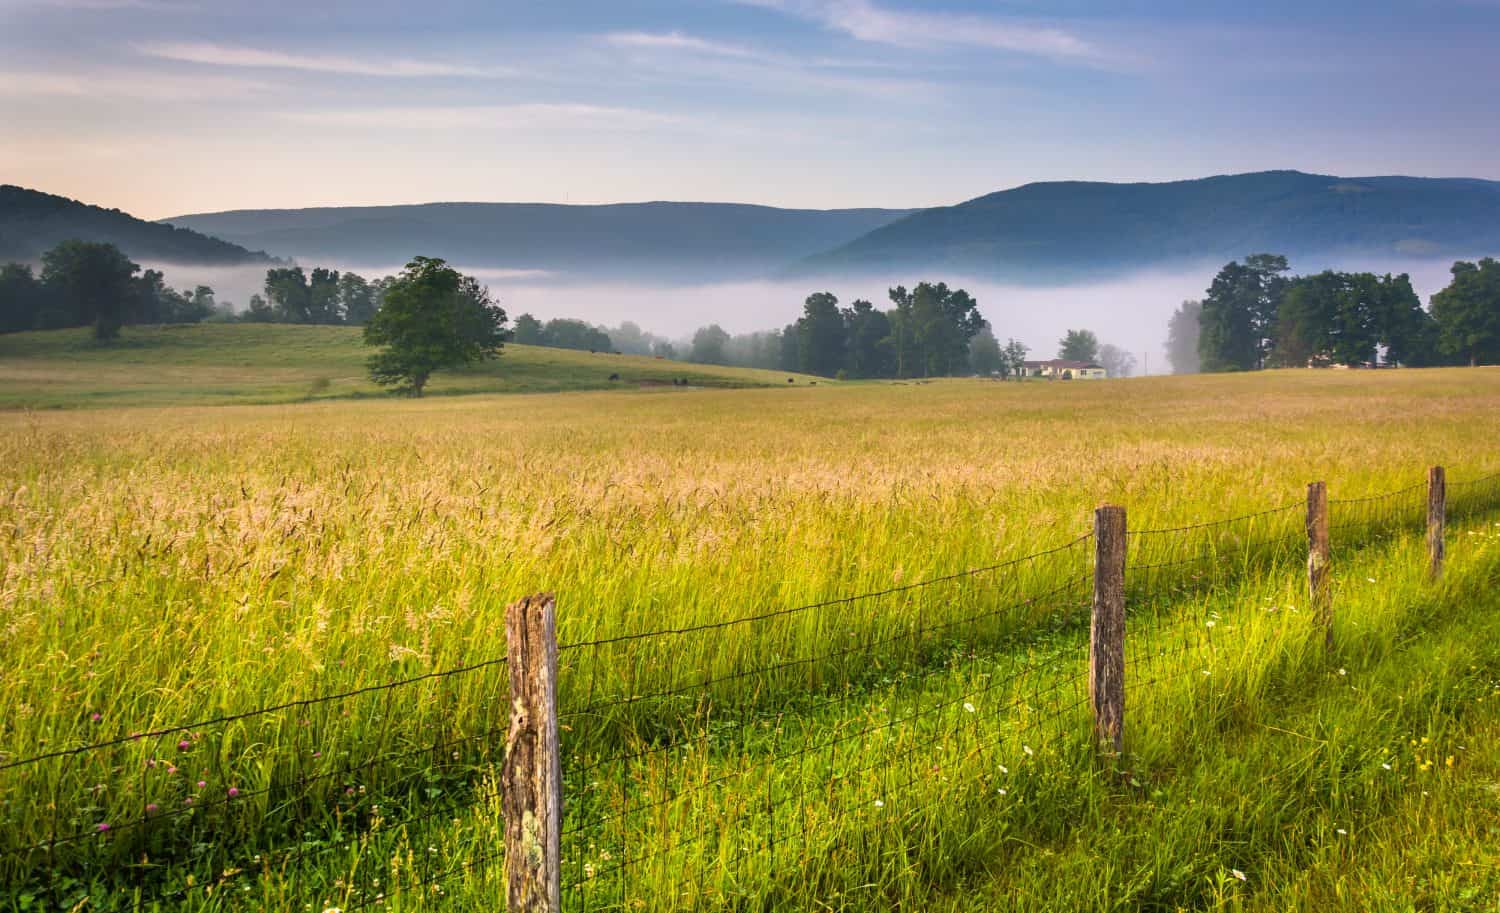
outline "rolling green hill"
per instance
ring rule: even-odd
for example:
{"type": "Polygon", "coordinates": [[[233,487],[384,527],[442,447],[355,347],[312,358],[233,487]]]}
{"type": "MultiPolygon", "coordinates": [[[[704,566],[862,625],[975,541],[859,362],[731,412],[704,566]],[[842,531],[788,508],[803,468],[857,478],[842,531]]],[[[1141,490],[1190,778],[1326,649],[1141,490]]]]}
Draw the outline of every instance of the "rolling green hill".
{"type": "Polygon", "coordinates": [[[1258,251],[1280,252],[1295,258],[1356,257],[1459,257],[1500,251],[1500,183],[1479,180],[1394,177],[1344,178],[1286,170],[1164,183],[1059,182],[1030,184],[950,206],[919,211],[833,250],[810,257],[793,268],[795,274],[856,273],[874,269],[940,269],[1029,280],[1054,280],[1196,261],[1222,262],[1258,251]]]}
{"type": "Polygon", "coordinates": [[[61,241],[75,239],[113,243],[133,259],[178,264],[223,266],[272,262],[270,256],[191,230],[138,219],[118,210],[101,208],[60,196],[9,185],[0,185],[0,262],[30,262],[61,241]]]}
{"type": "MultiPolygon", "coordinates": [[[[359,328],[254,324],[203,324],[190,326],[126,327],[118,341],[104,346],[94,341],[87,329],[46,331],[0,335],[0,408],[56,408],[111,405],[173,405],[292,402],[324,398],[390,395],[369,381],[363,365],[372,350],[362,344],[359,328]]],[[[691,364],[652,358],[508,344],[499,359],[462,370],[437,373],[428,388],[428,396],[474,393],[506,393],[645,388],[682,391],[672,380],[685,380],[687,387],[768,387],[832,382],[806,376],[748,369],[691,364]]]]}

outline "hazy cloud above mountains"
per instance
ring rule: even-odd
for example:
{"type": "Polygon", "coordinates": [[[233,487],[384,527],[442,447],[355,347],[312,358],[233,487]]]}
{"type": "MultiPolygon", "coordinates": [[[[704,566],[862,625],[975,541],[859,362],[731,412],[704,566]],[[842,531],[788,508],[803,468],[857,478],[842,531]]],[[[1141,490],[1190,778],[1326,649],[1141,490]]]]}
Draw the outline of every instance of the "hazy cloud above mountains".
{"type": "Polygon", "coordinates": [[[1500,6],[1463,0],[1247,4],[1216,0],[1016,0],[1002,5],[978,0],[655,0],[649,3],[429,0],[419,6],[388,0],[292,3],[287,0],[0,0],[0,158],[5,180],[154,216],[230,208],[470,199],[593,202],[653,199],[732,200],[794,206],[916,206],[949,203],[1027,181],[1065,179],[1157,180],[1283,167],[1343,174],[1411,173],[1499,178],[1500,108],[1491,87],[1500,81],[1500,6]]]}

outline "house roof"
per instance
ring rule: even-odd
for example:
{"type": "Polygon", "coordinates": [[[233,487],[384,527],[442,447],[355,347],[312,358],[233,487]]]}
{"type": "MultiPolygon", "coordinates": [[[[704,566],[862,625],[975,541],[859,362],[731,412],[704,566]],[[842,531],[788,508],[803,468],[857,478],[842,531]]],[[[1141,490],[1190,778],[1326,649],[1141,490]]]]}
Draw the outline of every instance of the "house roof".
{"type": "Polygon", "coordinates": [[[1028,367],[1050,367],[1056,369],[1102,369],[1103,366],[1095,362],[1063,359],[1055,359],[1044,361],[1028,361],[1024,363],[1028,367]]]}

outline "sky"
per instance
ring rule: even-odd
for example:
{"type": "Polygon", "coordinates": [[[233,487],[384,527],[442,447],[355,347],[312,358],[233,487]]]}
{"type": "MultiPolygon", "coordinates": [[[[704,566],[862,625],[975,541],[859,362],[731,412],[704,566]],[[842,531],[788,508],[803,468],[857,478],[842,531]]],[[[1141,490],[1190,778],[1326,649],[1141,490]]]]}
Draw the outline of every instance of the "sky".
{"type": "Polygon", "coordinates": [[[944,205],[1039,179],[1164,180],[1280,167],[1354,176],[1391,173],[1500,178],[1500,0],[1255,0],[1018,0],[1014,2],[859,0],[609,0],[533,2],[206,0],[0,0],[0,179],[153,218],[225,209],[468,200],[570,202],[716,200],[812,207],[944,205]]]}

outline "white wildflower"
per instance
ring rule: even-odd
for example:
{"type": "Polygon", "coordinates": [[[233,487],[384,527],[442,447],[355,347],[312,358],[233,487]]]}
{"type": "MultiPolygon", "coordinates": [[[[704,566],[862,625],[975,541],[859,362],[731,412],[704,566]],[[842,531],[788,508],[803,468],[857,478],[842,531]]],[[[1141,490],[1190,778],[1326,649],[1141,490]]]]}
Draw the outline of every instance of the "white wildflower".
{"type": "Polygon", "coordinates": [[[1243,882],[1248,880],[1246,875],[1243,871],[1236,869],[1231,869],[1231,874],[1237,879],[1243,882]]]}

